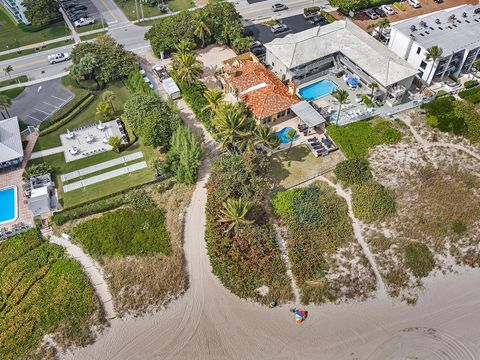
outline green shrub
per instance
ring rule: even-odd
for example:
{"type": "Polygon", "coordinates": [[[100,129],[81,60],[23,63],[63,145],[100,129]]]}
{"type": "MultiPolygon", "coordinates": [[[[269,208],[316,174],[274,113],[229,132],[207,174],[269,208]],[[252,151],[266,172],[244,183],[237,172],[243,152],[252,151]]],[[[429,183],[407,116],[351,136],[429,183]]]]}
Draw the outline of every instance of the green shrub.
{"type": "Polygon", "coordinates": [[[405,5],[401,3],[397,2],[393,3],[393,4],[398,10],[402,11],[402,12],[406,10],[405,5]]]}
{"type": "Polygon", "coordinates": [[[458,95],[463,99],[470,102],[475,103],[476,103],[480,102],[480,87],[475,87],[465,90],[461,91],[458,95]]]}
{"type": "Polygon", "coordinates": [[[326,259],[341,247],[354,240],[353,233],[346,202],[337,196],[334,190],[321,183],[315,183],[306,187],[279,192],[272,196],[270,203],[275,215],[287,225],[289,237],[287,244],[293,273],[302,292],[302,303],[312,302],[319,303],[335,300],[335,296],[331,290],[326,275],[329,270],[329,265],[326,259]]]}
{"type": "Polygon", "coordinates": [[[367,181],[371,179],[372,175],[370,169],[368,160],[360,159],[347,159],[337,164],[334,172],[337,179],[341,181],[345,186],[349,186],[358,183],[367,181]]]}
{"type": "Polygon", "coordinates": [[[33,352],[42,342],[43,337],[48,334],[56,334],[56,338],[60,343],[79,346],[84,345],[92,339],[91,327],[99,308],[98,301],[90,282],[77,261],[66,257],[62,248],[46,241],[35,228],[0,243],[0,272],[1,276],[0,289],[0,359],[25,359],[32,358],[33,352]]]}
{"type": "Polygon", "coordinates": [[[141,211],[136,212],[131,210],[122,209],[104,214],[101,217],[88,220],[74,227],[72,231],[73,239],[80,244],[88,253],[97,258],[101,256],[134,255],[149,255],[160,252],[168,256],[171,252],[170,237],[166,229],[164,222],[165,220],[164,211],[160,209],[141,211]]]}
{"type": "Polygon", "coordinates": [[[42,162],[40,163],[30,163],[23,173],[22,175],[23,179],[28,181],[32,176],[47,174],[47,173],[52,174],[54,173],[54,170],[50,163],[42,162]]]}
{"type": "Polygon", "coordinates": [[[52,221],[57,225],[62,225],[72,220],[82,218],[91,215],[108,211],[119,207],[127,203],[127,197],[123,194],[118,194],[120,195],[111,196],[94,202],[90,202],[77,207],[68,209],[54,214],[52,217],[52,221]]]}
{"type": "Polygon", "coordinates": [[[401,132],[395,128],[392,122],[384,120],[380,121],[375,118],[371,121],[365,121],[352,123],[345,126],[341,126],[337,127],[333,125],[327,126],[327,132],[348,158],[367,158],[369,149],[377,145],[384,144],[394,144],[400,141],[402,136],[401,132]]]}
{"type": "Polygon", "coordinates": [[[449,94],[448,93],[446,90],[439,90],[435,95],[435,99],[440,98],[449,94]]]}
{"type": "Polygon", "coordinates": [[[374,104],[371,99],[367,95],[363,94],[362,93],[361,98],[362,102],[368,107],[373,107],[374,105],[374,104]]]}
{"type": "Polygon", "coordinates": [[[479,84],[478,80],[477,80],[471,79],[473,80],[469,80],[464,83],[464,87],[467,88],[471,88],[477,86],[479,84]]]}
{"type": "Polygon", "coordinates": [[[162,193],[167,191],[171,189],[176,183],[176,179],[174,178],[169,178],[160,182],[157,187],[157,192],[162,193]]]}
{"type": "Polygon", "coordinates": [[[435,265],[435,260],[432,253],[426,245],[422,243],[416,242],[411,242],[405,246],[404,252],[405,258],[405,262],[407,266],[412,272],[415,277],[419,278],[426,277],[433,269],[435,265]]]}
{"type": "Polygon", "coordinates": [[[444,96],[422,105],[422,108],[426,110],[428,121],[430,125],[444,132],[451,132],[457,135],[466,135],[466,125],[464,119],[458,116],[455,111],[456,101],[453,96],[444,96]]]}
{"type": "Polygon", "coordinates": [[[155,209],[156,205],[152,198],[147,193],[144,189],[140,188],[133,190],[129,192],[127,196],[128,202],[132,209],[138,211],[155,209]]]}
{"type": "Polygon", "coordinates": [[[325,17],[325,19],[329,22],[327,23],[332,23],[337,20],[336,19],[333,15],[332,15],[326,11],[325,10],[321,10],[320,13],[321,15],[325,17]]]}
{"type": "Polygon", "coordinates": [[[70,109],[72,110],[61,118],[57,118],[45,121],[41,124],[40,129],[40,136],[48,134],[58,129],[66,124],[74,118],[88,106],[92,103],[96,96],[92,94],[88,94],[84,100],[76,107],[70,109]],[[43,127],[41,126],[46,123],[43,127]]]}
{"type": "Polygon", "coordinates": [[[307,7],[303,9],[303,12],[305,15],[309,13],[319,12],[322,9],[318,6],[313,6],[311,7],[307,7]]]}
{"type": "Polygon", "coordinates": [[[353,185],[352,188],[352,208],[356,217],[367,222],[380,221],[391,215],[395,214],[396,210],[395,201],[395,195],[393,191],[372,180],[366,182],[353,185]]]}
{"type": "Polygon", "coordinates": [[[453,232],[457,234],[461,234],[465,232],[467,230],[467,226],[462,222],[460,221],[456,221],[452,223],[452,228],[453,232]]]}

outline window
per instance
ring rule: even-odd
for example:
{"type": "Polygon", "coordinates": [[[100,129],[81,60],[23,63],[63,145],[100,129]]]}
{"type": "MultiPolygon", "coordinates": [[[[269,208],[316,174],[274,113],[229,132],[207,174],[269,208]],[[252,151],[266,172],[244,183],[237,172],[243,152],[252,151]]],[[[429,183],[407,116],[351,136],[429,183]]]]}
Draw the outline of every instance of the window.
{"type": "Polygon", "coordinates": [[[420,54],[421,50],[420,46],[419,48],[418,46],[416,53],[419,54],[420,54]]]}
{"type": "Polygon", "coordinates": [[[424,70],[425,70],[425,69],[427,65],[428,64],[424,61],[422,61],[420,65],[420,68],[424,70]]]}

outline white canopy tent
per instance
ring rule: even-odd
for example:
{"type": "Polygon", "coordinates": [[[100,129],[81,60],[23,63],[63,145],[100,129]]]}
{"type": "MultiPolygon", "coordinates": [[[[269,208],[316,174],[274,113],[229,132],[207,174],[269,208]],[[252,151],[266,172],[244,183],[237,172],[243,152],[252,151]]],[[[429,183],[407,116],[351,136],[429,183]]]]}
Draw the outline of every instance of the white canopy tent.
{"type": "Polygon", "coordinates": [[[322,126],[327,120],[320,114],[306,101],[301,101],[290,108],[300,119],[303,122],[310,128],[318,126],[322,126]]]}

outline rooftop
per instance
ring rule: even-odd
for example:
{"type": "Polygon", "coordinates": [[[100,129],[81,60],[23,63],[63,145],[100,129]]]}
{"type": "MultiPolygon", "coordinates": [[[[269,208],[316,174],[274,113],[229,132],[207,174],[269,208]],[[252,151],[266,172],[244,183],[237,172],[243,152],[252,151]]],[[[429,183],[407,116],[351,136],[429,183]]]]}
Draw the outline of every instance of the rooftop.
{"type": "Polygon", "coordinates": [[[290,69],[339,52],[351,60],[377,81],[381,85],[385,87],[391,85],[415,75],[418,71],[404,60],[392,52],[352,22],[348,20],[339,20],[325,26],[317,27],[281,38],[277,38],[269,43],[265,44],[267,49],[290,69]]]}
{"type": "Polygon", "coordinates": [[[300,101],[296,95],[290,93],[288,89],[273,73],[268,70],[251,55],[243,55],[226,61],[224,79],[229,85],[237,90],[239,98],[244,102],[255,117],[262,119],[287,110],[293,105],[300,101]]]}
{"type": "Polygon", "coordinates": [[[17,159],[23,157],[23,150],[22,143],[19,126],[18,119],[17,117],[13,117],[5,120],[0,120],[0,163],[17,159]]]}
{"type": "Polygon", "coordinates": [[[437,12],[428,14],[396,23],[391,27],[413,38],[418,44],[426,49],[436,45],[442,48],[444,54],[449,54],[456,51],[466,49],[471,50],[480,46],[480,10],[475,13],[475,9],[480,9],[480,6],[468,5],[465,5],[454,8],[447,9],[437,12]]]}

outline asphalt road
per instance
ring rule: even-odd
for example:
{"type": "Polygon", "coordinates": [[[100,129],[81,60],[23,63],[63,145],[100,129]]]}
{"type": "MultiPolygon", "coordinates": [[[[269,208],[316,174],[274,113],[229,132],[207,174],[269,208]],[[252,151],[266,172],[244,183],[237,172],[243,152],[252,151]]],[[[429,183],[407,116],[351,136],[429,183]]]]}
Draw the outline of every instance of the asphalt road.
{"type": "Polygon", "coordinates": [[[286,36],[290,34],[294,34],[305,30],[313,28],[314,26],[304,19],[303,15],[295,15],[290,17],[284,18],[281,19],[282,23],[288,26],[289,28],[287,31],[280,33],[275,34],[271,32],[271,28],[269,26],[261,24],[255,24],[245,27],[253,32],[253,37],[257,40],[265,44],[277,38],[281,38],[286,36]]]}

